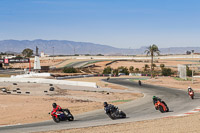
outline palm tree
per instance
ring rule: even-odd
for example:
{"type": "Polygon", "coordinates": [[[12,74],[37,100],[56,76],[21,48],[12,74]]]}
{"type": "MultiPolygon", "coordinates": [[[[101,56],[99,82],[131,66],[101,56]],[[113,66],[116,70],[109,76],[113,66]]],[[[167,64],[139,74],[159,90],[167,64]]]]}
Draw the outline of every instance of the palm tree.
{"type": "Polygon", "coordinates": [[[146,54],[151,56],[151,76],[152,78],[153,66],[153,58],[156,52],[157,56],[158,54],[159,56],[160,52],[158,48],[155,44],[151,45],[146,49],[148,50],[145,50],[145,52],[146,54]]]}

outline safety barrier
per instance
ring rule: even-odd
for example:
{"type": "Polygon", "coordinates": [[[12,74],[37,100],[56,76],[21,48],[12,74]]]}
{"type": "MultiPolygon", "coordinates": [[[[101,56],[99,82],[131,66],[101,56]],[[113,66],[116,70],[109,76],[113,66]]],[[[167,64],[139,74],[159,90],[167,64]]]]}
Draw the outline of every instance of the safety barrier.
{"type": "Polygon", "coordinates": [[[68,85],[77,86],[81,86],[92,87],[97,88],[97,87],[96,83],[92,82],[88,82],[74,81],[58,80],[53,79],[49,79],[35,78],[0,78],[0,82],[17,82],[28,83],[26,82],[35,83],[40,83],[53,84],[57,84],[68,85]]]}

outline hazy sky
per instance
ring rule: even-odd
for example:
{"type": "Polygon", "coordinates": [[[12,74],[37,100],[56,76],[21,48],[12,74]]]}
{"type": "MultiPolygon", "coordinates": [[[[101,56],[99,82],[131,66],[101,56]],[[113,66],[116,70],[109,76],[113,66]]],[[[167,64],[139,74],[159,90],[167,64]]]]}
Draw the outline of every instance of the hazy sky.
{"type": "Polygon", "coordinates": [[[41,39],[54,40],[69,40],[74,41],[89,42],[108,45],[120,48],[138,48],[142,46],[148,46],[152,44],[156,44],[160,47],[187,46],[200,46],[200,0],[0,0],[0,40],[10,39],[27,40],[41,39]]]}

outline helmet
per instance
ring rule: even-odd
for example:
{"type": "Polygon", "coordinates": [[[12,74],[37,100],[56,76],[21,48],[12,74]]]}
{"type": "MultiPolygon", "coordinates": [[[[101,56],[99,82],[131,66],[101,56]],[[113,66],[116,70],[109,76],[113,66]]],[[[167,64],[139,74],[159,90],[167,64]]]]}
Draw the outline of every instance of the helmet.
{"type": "Polygon", "coordinates": [[[52,104],[53,108],[56,108],[58,106],[56,105],[58,104],[54,103],[52,104]]]}
{"type": "Polygon", "coordinates": [[[105,107],[109,104],[106,102],[103,103],[104,107],[105,107]]]}
{"type": "Polygon", "coordinates": [[[188,86],[188,89],[192,87],[188,86]]]}
{"type": "Polygon", "coordinates": [[[156,97],[157,96],[153,96],[152,99],[155,99],[156,97]]]}

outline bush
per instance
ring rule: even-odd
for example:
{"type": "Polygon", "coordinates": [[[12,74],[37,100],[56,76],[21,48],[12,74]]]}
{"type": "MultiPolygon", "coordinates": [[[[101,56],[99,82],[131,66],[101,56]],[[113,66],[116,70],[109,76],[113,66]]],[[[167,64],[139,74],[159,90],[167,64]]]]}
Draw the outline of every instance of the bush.
{"type": "Polygon", "coordinates": [[[118,73],[118,69],[114,69],[113,72],[114,75],[118,76],[119,72],[118,73]]]}
{"type": "Polygon", "coordinates": [[[192,75],[192,70],[190,70],[188,66],[186,66],[186,70],[187,76],[191,77],[192,75]]]}
{"type": "Polygon", "coordinates": [[[118,71],[121,73],[125,73],[127,76],[129,73],[128,68],[126,67],[120,66],[122,67],[118,67],[118,71]]]}
{"type": "Polygon", "coordinates": [[[162,75],[165,76],[171,76],[173,74],[171,69],[169,68],[163,68],[162,71],[162,75]]]}
{"type": "Polygon", "coordinates": [[[104,74],[111,74],[112,69],[111,69],[110,65],[109,67],[104,68],[103,73],[104,74]]]}
{"type": "Polygon", "coordinates": [[[77,70],[75,68],[71,67],[67,67],[63,69],[63,72],[66,73],[77,73],[77,70]]]}

